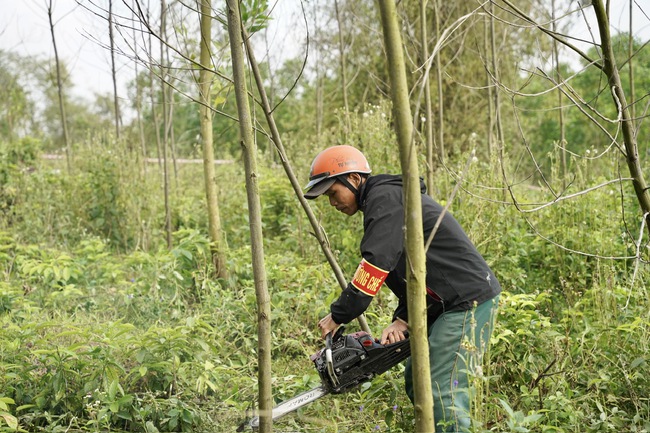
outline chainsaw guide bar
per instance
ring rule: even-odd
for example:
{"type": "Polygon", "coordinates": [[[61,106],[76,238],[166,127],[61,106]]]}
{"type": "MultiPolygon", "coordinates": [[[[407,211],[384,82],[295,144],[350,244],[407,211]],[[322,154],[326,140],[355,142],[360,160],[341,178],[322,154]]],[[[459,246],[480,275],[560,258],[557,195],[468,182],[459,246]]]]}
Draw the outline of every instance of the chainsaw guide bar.
{"type": "MultiPolygon", "coordinates": [[[[342,394],[356,389],[360,384],[371,380],[376,376],[383,373],[410,356],[410,343],[408,338],[392,344],[382,345],[369,334],[362,331],[350,334],[343,335],[344,326],[341,326],[333,337],[330,333],[326,338],[326,347],[310,357],[315,366],[321,380],[321,385],[298,395],[277,405],[272,411],[272,419],[275,420],[304,406],[328,394],[342,394]]],[[[248,429],[257,430],[259,426],[259,416],[255,416],[240,425],[237,431],[242,432],[248,429]]]]}

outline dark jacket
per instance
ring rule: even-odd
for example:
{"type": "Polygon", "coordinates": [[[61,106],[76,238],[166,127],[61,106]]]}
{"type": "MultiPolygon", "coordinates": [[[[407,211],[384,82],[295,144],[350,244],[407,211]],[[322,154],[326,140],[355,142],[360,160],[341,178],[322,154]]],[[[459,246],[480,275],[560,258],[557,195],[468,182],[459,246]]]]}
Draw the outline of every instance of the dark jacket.
{"type": "MultiPolygon", "coordinates": [[[[363,268],[374,270],[377,277],[385,278],[384,282],[400,300],[392,320],[398,317],[408,322],[406,294],[406,254],[404,242],[404,209],[401,176],[389,175],[377,175],[369,177],[360,189],[358,197],[359,208],[364,214],[364,234],[360,247],[363,260],[352,281],[331,306],[332,319],[337,323],[348,323],[365,311],[373,298],[371,291],[357,283],[359,274],[364,274],[363,268]]],[[[501,290],[498,280],[456,220],[446,212],[426,254],[428,319],[430,325],[444,311],[467,310],[498,295],[501,290]]],[[[424,241],[426,242],[444,208],[426,194],[426,187],[421,182],[424,241]]]]}

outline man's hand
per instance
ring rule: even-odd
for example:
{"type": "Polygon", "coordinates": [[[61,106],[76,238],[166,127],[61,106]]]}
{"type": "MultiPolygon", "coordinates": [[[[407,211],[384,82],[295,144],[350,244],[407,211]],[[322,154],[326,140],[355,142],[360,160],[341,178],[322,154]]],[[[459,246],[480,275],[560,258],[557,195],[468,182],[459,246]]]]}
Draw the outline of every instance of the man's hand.
{"type": "Polygon", "coordinates": [[[396,320],[389,326],[383,330],[381,339],[380,344],[384,345],[393,343],[406,339],[404,332],[408,330],[408,324],[401,320],[396,320]]]}
{"type": "Polygon", "coordinates": [[[332,319],[331,314],[329,314],[323,318],[319,321],[318,326],[321,330],[322,334],[322,338],[325,339],[326,335],[331,332],[333,335],[340,325],[338,324],[332,319]]]}

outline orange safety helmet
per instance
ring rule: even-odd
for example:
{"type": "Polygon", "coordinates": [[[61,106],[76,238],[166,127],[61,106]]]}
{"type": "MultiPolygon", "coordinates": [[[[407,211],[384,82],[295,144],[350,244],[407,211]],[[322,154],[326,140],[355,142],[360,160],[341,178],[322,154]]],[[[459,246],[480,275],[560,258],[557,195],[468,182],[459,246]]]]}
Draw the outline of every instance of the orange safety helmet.
{"type": "Polygon", "coordinates": [[[314,159],[311,166],[310,173],[309,182],[305,188],[309,190],[303,196],[308,199],[314,199],[323,194],[335,182],[337,177],[344,174],[353,173],[358,173],[367,174],[371,173],[371,169],[367,160],[363,154],[357,149],[348,145],[336,145],[328,148],[320,152],[314,159]]]}

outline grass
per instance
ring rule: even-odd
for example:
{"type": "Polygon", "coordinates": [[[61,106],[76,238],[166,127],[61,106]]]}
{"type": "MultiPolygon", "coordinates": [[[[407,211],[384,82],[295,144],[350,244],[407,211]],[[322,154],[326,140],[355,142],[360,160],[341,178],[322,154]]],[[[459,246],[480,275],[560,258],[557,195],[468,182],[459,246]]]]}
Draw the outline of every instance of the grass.
{"type": "MultiPolygon", "coordinates": [[[[1,194],[5,204],[0,238],[0,431],[86,432],[157,431],[229,432],[236,428],[256,401],[256,316],[243,179],[237,164],[218,168],[221,214],[229,245],[228,264],[232,274],[228,280],[213,280],[209,255],[200,166],[182,166],[171,193],[175,248],[165,249],[159,173],[150,168],[145,176],[121,157],[95,151],[69,175],[52,161],[40,164],[31,173],[12,168],[1,194]]],[[[484,376],[474,377],[478,392],[473,401],[474,432],[650,432],[649,378],[650,318],[646,288],[648,269],[643,262],[632,280],[635,261],[602,259],[596,256],[633,255],[638,231],[632,206],[626,210],[627,221],[620,221],[620,197],[605,189],[538,213],[522,215],[511,206],[499,205],[500,191],[485,192],[477,186],[496,183],[487,170],[473,169],[452,209],[494,269],[505,290],[484,376]],[[571,253],[540,237],[538,233],[558,244],[595,254],[588,256],[571,253]]],[[[282,401],[318,384],[318,377],[308,357],[322,346],[315,325],[339,289],[301,215],[288,182],[271,167],[262,167],[261,180],[267,274],[272,301],[274,399],[282,401]]],[[[404,393],[401,366],[350,394],[326,397],[278,421],[275,430],[309,432],[411,432],[414,412],[404,393]]],[[[343,219],[318,202],[315,207],[345,272],[352,273],[358,261],[359,218],[343,219]]],[[[384,289],[366,313],[372,330],[378,334],[389,319],[396,300],[384,289]]],[[[519,197],[531,203],[543,200],[540,190],[522,188],[519,197]]],[[[575,187],[598,180],[583,176],[575,187]]]]}

